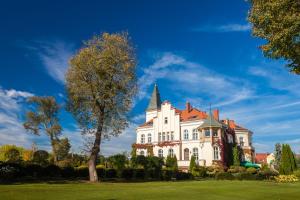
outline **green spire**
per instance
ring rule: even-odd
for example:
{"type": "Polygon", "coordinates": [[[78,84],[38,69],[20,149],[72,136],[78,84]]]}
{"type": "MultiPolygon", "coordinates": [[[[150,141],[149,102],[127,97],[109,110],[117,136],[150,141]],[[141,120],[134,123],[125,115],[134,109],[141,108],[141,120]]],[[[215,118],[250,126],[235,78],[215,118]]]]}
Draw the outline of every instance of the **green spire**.
{"type": "Polygon", "coordinates": [[[151,110],[155,110],[160,109],[161,105],[161,103],[160,94],[156,83],[154,86],[154,87],[151,98],[149,104],[147,108],[147,111],[151,110]]]}

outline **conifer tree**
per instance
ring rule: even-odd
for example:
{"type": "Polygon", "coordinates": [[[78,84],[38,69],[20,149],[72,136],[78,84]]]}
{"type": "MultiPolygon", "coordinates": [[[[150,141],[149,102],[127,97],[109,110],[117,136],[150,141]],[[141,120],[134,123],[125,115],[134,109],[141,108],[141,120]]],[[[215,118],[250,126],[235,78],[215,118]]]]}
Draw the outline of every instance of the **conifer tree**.
{"type": "Polygon", "coordinates": [[[233,149],[233,165],[236,166],[240,166],[240,161],[239,150],[237,145],[235,145],[233,149]]]}
{"type": "Polygon", "coordinates": [[[195,156],[192,156],[190,161],[189,170],[191,173],[193,170],[196,166],[196,160],[195,156]]]}
{"type": "Polygon", "coordinates": [[[292,174],[294,170],[296,170],[297,167],[294,155],[292,151],[291,150],[290,146],[287,144],[283,144],[282,147],[282,154],[280,162],[280,166],[279,170],[280,174],[286,174],[284,175],[292,174]]]}

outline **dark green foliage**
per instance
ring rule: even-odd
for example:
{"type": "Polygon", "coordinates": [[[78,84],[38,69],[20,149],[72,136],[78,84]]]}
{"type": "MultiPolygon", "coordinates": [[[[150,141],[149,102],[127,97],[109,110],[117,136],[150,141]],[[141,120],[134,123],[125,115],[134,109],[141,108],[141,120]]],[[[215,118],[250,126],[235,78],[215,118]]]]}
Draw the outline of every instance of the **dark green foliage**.
{"type": "Polygon", "coordinates": [[[172,170],[177,171],[178,169],[177,159],[176,156],[172,156],[168,155],[166,159],[166,167],[172,170]]]}
{"type": "Polygon", "coordinates": [[[195,167],[197,166],[196,163],[196,158],[193,156],[192,155],[190,162],[189,168],[189,172],[192,172],[195,167]]]}
{"type": "Polygon", "coordinates": [[[5,152],[4,157],[5,157],[5,161],[8,162],[17,163],[21,161],[21,156],[19,150],[15,148],[13,148],[9,149],[9,150],[5,152]]]}
{"type": "Polygon", "coordinates": [[[295,169],[296,171],[297,167],[294,154],[293,153],[291,150],[290,146],[287,144],[283,144],[282,147],[282,154],[280,162],[280,166],[279,170],[280,174],[286,174],[284,175],[292,174],[295,169]]]}
{"type": "Polygon", "coordinates": [[[200,166],[199,167],[195,167],[192,172],[191,172],[194,177],[204,178],[208,176],[207,171],[208,170],[204,167],[200,166]]]}
{"type": "Polygon", "coordinates": [[[125,168],[125,164],[129,162],[128,161],[127,157],[123,154],[118,154],[111,156],[107,159],[109,163],[113,166],[112,167],[118,170],[121,170],[125,168]]]}
{"type": "Polygon", "coordinates": [[[34,152],[33,157],[33,163],[40,165],[47,165],[49,162],[49,155],[47,151],[41,150],[37,150],[39,151],[34,152]]]}
{"type": "Polygon", "coordinates": [[[233,148],[233,165],[236,166],[240,166],[240,156],[239,149],[237,145],[236,144],[233,148]]]}
{"type": "Polygon", "coordinates": [[[126,179],[124,180],[129,180],[133,179],[134,175],[134,169],[130,168],[122,170],[122,173],[121,178],[126,179]]]}
{"type": "Polygon", "coordinates": [[[57,140],[55,143],[55,147],[57,155],[57,160],[60,161],[65,160],[67,157],[69,153],[71,146],[69,142],[68,138],[62,138],[64,139],[57,140]]]}
{"type": "Polygon", "coordinates": [[[218,172],[220,173],[216,173],[215,178],[215,179],[220,180],[234,180],[235,179],[233,175],[231,173],[227,172],[218,172]]]}
{"type": "Polygon", "coordinates": [[[145,179],[146,173],[145,174],[145,169],[135,169],[134,172],[135,172],[134,175],[135,179],[145,179]]]}

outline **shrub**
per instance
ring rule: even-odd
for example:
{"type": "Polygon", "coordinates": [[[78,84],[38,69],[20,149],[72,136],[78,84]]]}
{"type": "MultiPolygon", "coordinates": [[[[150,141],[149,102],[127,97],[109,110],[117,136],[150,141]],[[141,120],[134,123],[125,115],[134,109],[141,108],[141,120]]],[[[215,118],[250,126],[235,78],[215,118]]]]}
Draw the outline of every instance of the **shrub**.
{"type": "Polygon", "coordinates": [[[178,169],[177,160],[176,156],[173,156],[173,157],[169,155],[168,154],[166,161],[166,167],[172,170],[177,171],[178,169]]]}
{"type": "Polygon", "coordinates": [[[184,172],[178,171],[176,173],[176,179],[179,180],[187,180],[192,179],[192,175],[193,174],[184,172]]]}
{"type": "Polygon", "coordinates": [[[42,165],[44,166],[48,164],[49,162],[48,160],[49,156],[48,152],[43,150],[39,150],[35,152],[34,151],[33,158],[33,162],[36,164],[42,165]]]}
{"type": "Polygon", "coordinates": [[[28,164],[24,165],[23,177],[24,176],[33,177],[33,178],[42,176],[43,168],[42,166],[35,164],[28,164]]]}
{"type": "Polygon", "coordinates": [[[58,166],[54,165],[51,165],[44,167],[42,172],[42,176],[45,177],[60,177],[61,175],[61,170],[58,166]]]}
{"type": "Polygon", "coordinates": [[[246,168],[241,166],[230,166],[230,167],[227,171],[227,172],[234,173],[239,173],[247,171],[246,170],[246,168]]]}
{"type": "Polygon", "coordinates": [[[251,173],[245,172],[241,173],[240,172],[240,176],[241,180],[256,180],[257,179],[256,175],[251,173]]]}
{"type": "Polygon", "coordinates": [[[231,173],[227,172],[219,172],[215,174],[215,179],[220,180],[233,180],[234,178],[234,177],[231,173]]]}
{"type": "Polygon", "coordinates": [[[9,165],[3,165],[1,166],[0,167],[0,181],[6,181],[11,180],[17,177],[17,176],[19,172],[19,171],[16,167],[9,165]]]}
{"type": "Polygon", "coordinates": [[[192,170],[192,175],[195,177],[199,177],[203,178],[207,176],[208,174],[207,173],[207,169],[204,167],[197,167],[192,170]]]}
{"type": "Polygon", "coordinates": [[[209,176],[213,177],[218,173],[224,172],[224,169],[220,166],[211,166],[207,168],[207,173],[209,176]]]}
{"type": "Polygon", "coordinates": [[[127,180],[129,180],[133,178],[134,174],[134,169],[130,168],[126,168],[128,169],[124,169],[121,174],[121,178],[123,178],[127,180]]]}
{"type": "Polygon", "coordinates": [[[108,169],[106,169],[105,172],[105,178],[109,179],[116,178],[117,178],[117,170],[112,168],[108,169]]]}
{"type": "Polygon", "coordinates": [[[72,167],[65,167],[61,169],[61,173],[62,177],[67,178],[71,178],[76,176],[75,169],[72,167]]]}
{"type": "Polygon", "coordinates": [[[267,170],[262,170],[257,173],[257,179],[261,180],[265,179],[268,180],[272,179],[279,174],[278,173],[278,172],[273,171],[269,169],[267,170]]]}
{"type": "Polygon", "coordinates": [[[300,178],[300,169],[299,169],[295,171],[292,173],[299,178],[300,178]]]}
{"type": "Polygon", "coordinates": [[[4,155],[5,159],[6,162],[17,163],[21,161],[21,156],[19,150],[15,148],[13,148],[9,149],[8,151],[6,151],[4,155]]]}
{"type": "Polygon", "coordinates": [[[97,166],[96,167],[97,174],[100,179],[104,179],[105,177],[106,171],[103,167],[97,166]]]}
{"type": "Polygon", "coordinates": [[[137,179],[145,179],[145,170],[143,169],[135,169],[134,173],[134,177],[137,179]]]}
{"type": "Polygon", "coordinates": [[[75,167],[75,171],[76,177],[87,178],[89,175],[89,171],[87,166],[83,165],[81,165],[83,166],[75,167]]]}
{"type": "Polygon", "coordinates": [[[173,175],[177,173],[172,170],[168,169],[163,169],[162,172],[162,179],[168,181],[175,177],[175,176],[173,175]]]}
{"type": "Polygon", "coordinates": [[[298,177],[294,175],[278,175],[280,176],[275,176],[274,178],[276,182],[284,183],[289,182],[295,182],[299,181],[298,177]]]}
{"type": "Polygon", "coordinates": [[[252,174],[256,174],[257,172],[257,170],[255,168],[251,167],[249,168],[248,169],[247,167],[246,172],[252,174]]]}

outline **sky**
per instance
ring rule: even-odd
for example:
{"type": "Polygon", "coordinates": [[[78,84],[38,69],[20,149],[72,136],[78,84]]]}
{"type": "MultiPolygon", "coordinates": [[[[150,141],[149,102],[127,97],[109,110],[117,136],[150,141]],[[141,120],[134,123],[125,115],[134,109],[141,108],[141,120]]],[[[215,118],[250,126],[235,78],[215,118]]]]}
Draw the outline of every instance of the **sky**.
{"type": "MultiPolygon", "coordinates": [[[[272,60],[265,58],[258,47],[266,42],[251,35],[251,26],[247,21],[249,2],[242,0],[232,0],[228,1],[218,0],[197,1],[189,0],[184,1],[172,0],[109,0],[87,1],[12,1],[1,2],[0,12],[0,144],[16,144],[29,148],[34,141],[40,149],[50,149],[50,143],[45,135],[35,136],[25,131],[22,125],[26,111],[30,109],[25,100],[32,95],[56,97],[59,103],[63,106],[66,100],[64,74],[68,67],[68,60],[82,47],[83,43],[94,35],[106,32],[112,33],[124,31],[128,32],[135,47],[138,60],[137,70],[139,91],[134,100],[135,104],[130,113],[130,125],[120,136],[103,142],[101,152],[107,155],[131,150],[131,144],[135,142],[135,128],[145,121],[145,112],[154,83],[158,84],[162,100],[169,100],[176,108],[183,109],[187,100],[195,107],[208,112],[210,103],[213,109],[219,109],[221,118],[235,119],[236,123],[253,131],[253,142],[257,152],[272,152],[276,142],[290,143],[295,152],[300,153],[300,76],[289,73],[283,60],[272,60]]],[[[82,151],[84,139],[72,115],[62,109],[59,116],[63,129],[62,136],[70,138],[73,152],[82,151]]]]}

